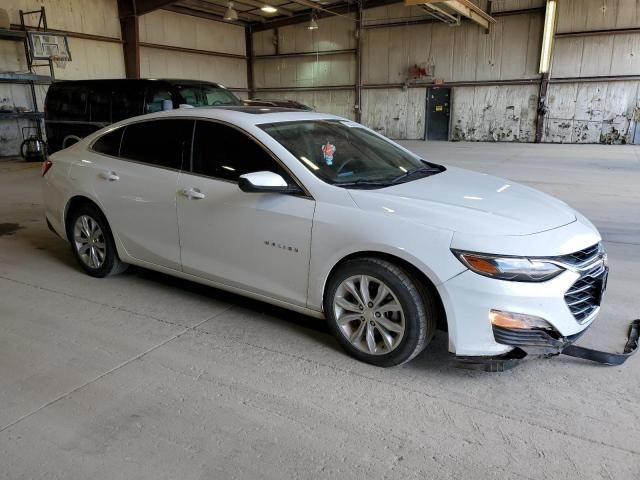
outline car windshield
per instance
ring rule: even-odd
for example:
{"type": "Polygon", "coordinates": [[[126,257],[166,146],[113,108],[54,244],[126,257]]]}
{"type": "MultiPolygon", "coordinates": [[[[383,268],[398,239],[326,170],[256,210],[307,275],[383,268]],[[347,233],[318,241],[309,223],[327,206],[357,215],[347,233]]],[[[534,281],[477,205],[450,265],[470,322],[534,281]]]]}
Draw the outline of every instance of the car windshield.
{"type": "Polygon", "coordinates": [[[306,120],[259,125],[262,129],[282,145],[318,177],[329,184],[354,188],[379,188],[396,183],[406,182],[441,172],[445,168],[427,162],[358,124],[347,120],[306,120]]]}
{"type": "Polygon", "coordinates": [[[242,105],[241,100],[224,87],[206,84],[190,84],[180,85],[176,85],[176,87],[185,103],[194,107],[213,106],[217,106],[242,105]]]}

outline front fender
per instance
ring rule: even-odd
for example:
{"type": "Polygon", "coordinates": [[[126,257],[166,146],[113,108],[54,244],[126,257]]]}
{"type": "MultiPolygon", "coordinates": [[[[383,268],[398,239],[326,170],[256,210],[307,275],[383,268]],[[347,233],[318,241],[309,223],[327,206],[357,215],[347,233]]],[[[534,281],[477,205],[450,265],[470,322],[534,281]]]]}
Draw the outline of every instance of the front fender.
{"type": "Polygon", "coordinates": [[[321,312],[325,285],[331,272],[338,263],[348,256],[360,253],[381,253],[399,258],[413,265],[426,275],[434,285],[438,285],[466,269],[453,255],[449,250],[453,232],[446,230],[423,226],[397,216],[358,211],[354,216],[354,208],[318,202],[314,216],[307,307],[321,312]]]}

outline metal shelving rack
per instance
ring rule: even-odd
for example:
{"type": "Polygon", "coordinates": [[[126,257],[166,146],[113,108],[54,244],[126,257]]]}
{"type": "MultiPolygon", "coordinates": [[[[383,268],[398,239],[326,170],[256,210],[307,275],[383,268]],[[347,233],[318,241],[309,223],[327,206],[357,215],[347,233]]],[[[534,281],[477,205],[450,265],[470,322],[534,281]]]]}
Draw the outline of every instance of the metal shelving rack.
{"type": "Polygon", "coordinates": [[[47,31],[47,23],[44,5],[40,10],[28,11],[24,11],[20,10],[20,30],[6,29],[0,29],[0,39],[14,41],[22,41],[24,45],[24,49],[29,73],[0,73],[0,83],[21,84],[29,85],[33,107],[33,112],[0,112],[0,120],[23,119],[35,121],[38,135],[42,140],[42,121],[44,117],[44,113],[39,111],[38,106],[35,86],[50,84],[55,78],[53,63],[51,59],[46,63],[37,64],[33,62],[29,46],[27,34],[27,30],[43,31],[47,31]],[[50,75],[38,75],[33,72],[33,67],[44,67],[49,66],[50,75]],[[25,18],[37,16],[37,27],[28,27],[25,22],[25,18]]]}

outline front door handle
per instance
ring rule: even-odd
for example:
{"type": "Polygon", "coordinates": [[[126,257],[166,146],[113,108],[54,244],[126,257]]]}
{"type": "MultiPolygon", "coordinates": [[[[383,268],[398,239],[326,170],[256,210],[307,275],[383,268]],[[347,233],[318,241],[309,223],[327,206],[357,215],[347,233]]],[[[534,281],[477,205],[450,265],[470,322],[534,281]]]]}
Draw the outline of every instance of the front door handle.
{"type": "Polygon", "coordinates": [[[184,188],[186,189],[182,189],[180,193],[186,197],[194,199],[203,199],[207,196],[199,190],[195,188],[189,188],[191,189],[184,188]]]}
{"type": "Polygon", "coordinates": [[[100,177],[109,181],[116,181],[120,179],[120,177],[113,171],[104,171],[100,173],[100,177]]]}

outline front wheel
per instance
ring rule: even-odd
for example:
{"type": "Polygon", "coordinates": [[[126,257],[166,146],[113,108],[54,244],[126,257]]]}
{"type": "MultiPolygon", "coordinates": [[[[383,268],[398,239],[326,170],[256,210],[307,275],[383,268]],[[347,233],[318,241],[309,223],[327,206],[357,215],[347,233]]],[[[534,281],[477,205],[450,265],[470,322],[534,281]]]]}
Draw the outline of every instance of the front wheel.
{"type": "Polygon", "coordinates": [[[330,327],[342,347],[353,356],[365,362],[384,367],[395,366],[409,361],[421,352],[432,338],[437,322],[437,308],[431,293],[425,288],[421,289],[410,275],[393,263],[377,258],[361,258],[347,261],[338,268],[329,281],[324,301],[324,311],[330,327]]]}
{"type": "Polygon", "coordinates": [[[69,238],[74,255],[85,272],[92,276],[100,278],[119,273],[127,269],[127,264],[119,259],[109,225],[100,211],[92,205],[86,204],[75,209],[72,213],[69,220],[69,238]]]}

